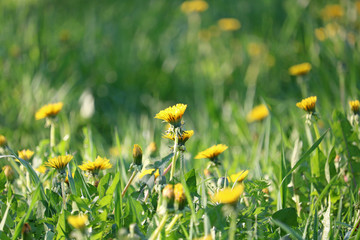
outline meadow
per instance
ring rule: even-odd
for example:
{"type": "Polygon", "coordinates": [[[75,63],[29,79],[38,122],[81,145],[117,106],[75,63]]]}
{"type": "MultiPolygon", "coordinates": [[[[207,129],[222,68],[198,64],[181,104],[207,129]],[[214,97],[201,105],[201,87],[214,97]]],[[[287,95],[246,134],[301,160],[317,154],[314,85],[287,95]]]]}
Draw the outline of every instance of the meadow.
{"type": "Polygon", "coordinates": [[[360,239],[360,149],[359,110],[360,80],[359,59],[360,1],[343,0],[339,1],[280,0],[238,1],[178,1],[155,0],[151,1],[97,1],[1,0],[0,6],[0,239],[246,239],[360,239]]]}

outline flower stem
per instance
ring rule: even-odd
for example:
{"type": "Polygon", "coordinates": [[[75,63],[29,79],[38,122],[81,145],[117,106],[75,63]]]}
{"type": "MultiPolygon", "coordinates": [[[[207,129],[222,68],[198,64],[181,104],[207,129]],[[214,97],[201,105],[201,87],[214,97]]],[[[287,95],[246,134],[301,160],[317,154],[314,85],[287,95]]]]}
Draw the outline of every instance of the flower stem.
{"type": "Polygon", "coordinates": [[[131,184],[133,180],[134,179],[137,172],[138,171],[134,170],[129,180],[124,189],[122,193],[122,196],[123,198],[127,190],[131,184]]]}
{"type": "Polygon", "coordinates": [[[158,236],[162,230],[165,225],[166,222],[168,217],[168,213],[165,213],[165,214],[161,221],[159,225],[155,230],[149,239],[150,240],[155,240],[158,236]]]}
{"type": "Polygon", "coordinates": [[[235,240],[236,227],[237,211],[234,211],[231,215],[231,219],[229,233],[229,238],[227,239],[231,240],[235,240]]]}
{"type": "Polygon", "coordinates": [[[175,224],[182,216],[182,214],[176,214],[173,218],[172,220],[168,225],[165,230],[166,234],[167,236],[175,224]]]}
{"type": "Polygon", "coordinates": [[[52,157],[54,153],[55,141],[55,125],[53,121],[51,119],[50,122],[50,147],[52,157]]]}
{"type": "Polygon", "coordinates": [[[65,190],[64,183],[64,179],[61,179],[61,187],[63,202],[63,209],[66,210],[66,199],[65,190]]]}
{"type": "Polygon", "coordinates": [[[175,170],[176,160],[178,153],[178,145],[179,135],[178,137],[179,132],[179,128],[175,128],[175,136],[174,147],[174,151],[172,161],[172,163],[170,175],[170,182],[173,178],[175,170]]]}

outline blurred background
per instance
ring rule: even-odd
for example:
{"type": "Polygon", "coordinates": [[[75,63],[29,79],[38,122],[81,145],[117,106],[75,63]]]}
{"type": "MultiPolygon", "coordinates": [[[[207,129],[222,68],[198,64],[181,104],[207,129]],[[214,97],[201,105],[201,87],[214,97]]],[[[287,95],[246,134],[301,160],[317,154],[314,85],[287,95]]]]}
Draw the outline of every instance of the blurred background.
{"type": "MultiPolygon", "coordinates": [[[[333,1],[282,0],[234,1],[208,1],[200,7],[192,9],[179,0],[88,1],[12,0],[1,0],[0,8],[0,128],[14,149],[30,148],[34,150],[41,140],[49,137],[49,130],[44,127],[44,121],[34,119],[35,112],[45,104],[61,101],[65,104],[59,116],[58,138],[68,142],[70,151],[76,151],[84,139],[84,127],[90,129],[99,153],[107,157],[114,142],[114,131],[118,131],[126,156],[136,142],[145,148],[153,140],[167,152],[168,144],[161,144],[161,137],[165,124],[154,118],[155,114],[166,107],[179,103],[189,104],[184,116],[186,130],[194,129],[195,135],[188,143],[188,150],[192,155],[216,143],[228,144],[232,150],[226,155],[226,159],[237,159],[244,164],[256,157],[256,151],[246,151],[257,147],[253,145],[265,128],[260,124],[246,122],[246,116],[253,107],[264,102],[271,112],[266,128],[275,149],[278,145],[281,130],[288,137],[302,135],[303,112],[294,105],[303,98],[314,95],[318,97],[318,110],[322,119],[328,119],[336,106],[348,112],[348,100],[359,97],[359,51],[360,3],[351,0],[333,1]],[[307,96],[301,92],[297,79],[288,72],[290,66],[308,61],[313,68],[304,78],[307,96]],[[218,21],[225,18],[233,18],[231,22],[218,21]]],[[[328,126],[324,120],[323,129],[328,126]]]]}

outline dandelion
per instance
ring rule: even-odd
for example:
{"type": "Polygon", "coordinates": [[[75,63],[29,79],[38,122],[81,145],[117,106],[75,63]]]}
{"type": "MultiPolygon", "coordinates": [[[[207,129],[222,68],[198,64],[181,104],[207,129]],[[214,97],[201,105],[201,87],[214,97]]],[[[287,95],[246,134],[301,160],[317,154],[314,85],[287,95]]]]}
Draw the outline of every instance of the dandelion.
{"type": "Polygon", "coordinates": [[[184,191],[183,185],[180,183],[179,183],[174,186],[174,192],[175,208],[181,210],[184,208],[185,204],[186,197],[184,191]]]}
{"type": "Polygon", "coordinates": [[[0,147],[2,147],[6,145],[7,144],[7,140],[5,136],[1,135],[0,136],[0,147]]]}
{"type": "Polygon", "coordinates": [[[139,175],[139,179],[141,179],[145,176],[147,175],[151,175],[153,174],[155,178],[156,179],[159,175],[159,169],[156,169],[156,172],[154,168],[150,169],[147,169],[142,171],[139,175]]]}
{"type": "Polygon", "coordinates": [[[229,147],[223,144],[217,144],[219,145],[214,145],[211,147],[199,153],[195,156],[195,159],[202,159],[207,158],[214,162],[215,163],[217,163],[217,157],[229,147]]]}
{"type": "Polygon", "coordinates": [[[110,169],[112,166],[109,159],[98,156],[94,162],[90,162],[90,161],[79,166],[80,169],[84,171],[88,171],[93,173],[97,173],[99,170],[103,170],[110,169]]]}
{"type": "Polygon", "coordinates": [[[24,150],[18,151],[18,154],[19,158],[24,159],[22,160],[27,160],[27,161],[31,159],[31,158],[34,154],[34,152],[28,149],[27,150],[23,149],[24,150]]]}
{"type": "Polygon", "coordinates": [[[57,102],[59,103],[48,104],[42,107],[36,112],[35,116],[36,120],[39,120],[44,118],[53,117],[57,115],[61,110],[63,106],[63,103],[61,102],[57,102]]]}
{"type": "Polygon", "coordinates": [[[69,216],[68,219],[68,223],[72,226],[77,229],[83,230],[85,228],[86,224],[88,221],[88,216],[86,215],[80,215],[76,216],[69,216]]]}
{"type": "Polygon", "coordinates": [[[239,182],[241,183],[247,176],[249,172],[248,170],[244,170],[246,171],[241,171],[235,174],[230,175],[230,177],[231,181],[235,183],[235,182],[239,182]]]}
{"type": "Polygon", "coordinates": [[[360,102],[359,100],[355,100],[353,101],[349,101],[350,108],[354,115],[357,115],[355,114],[359,115],[359,110],[360,102]]]}
{"type": "Polygon", "coordinates": [[[187,107],[187,105],[185,104],[176,104],[175,106],[169,107],[164,110],[162,110],[157,114],[156,114],[155,118],[163,120],[168,123],[169,123],[174,127],[180,127],[181,125],[181,119],[187,107]]]}
{"type": "Polygon", "coordinates": [[[11,182],[14,178],[14,172],[11,166],[10,165],[6,165],[1,169],[3,170],[6,177],[9,182],[11,182]]]}
{"type": "Polygon", "coordinates": [[[233,18],[223,18],[218,21],[218,25],[221,30],[226,31],[235,31],[241,28],[241,24],[237,19],[233,18]]]}
{"type": "Polygon", "coordinates": [[[264,46],[261,44],[253,42],[252,42],[247,45],[247,50],[248,54],[252,57],[256,57],[260,56],[260,55],[263,51],[264,50],[264,46]]]}
{"type": "Polygon", "coordinates": [[[208,8],[208,4],[206,1],[198,0],[195,0],[191,1],[186,1],[182,3],[181,7],[181,11],[185,13],[200,12],[206,11],[208,8]]]}
{"type": "Polygon", "coordinates": [[[260,121],[264,119],[269,115],[269,111],[265,104],[261,104],[253,108],[247,115],[246,119],[249,123],[257,121],[260,121]]]}
{"type": "Polygon", "coordinates": [[[195,238],[194,240],[212,240],[213,239],[211,235],[207,235],[199,238],[195,238]]]}
{"type": "Polygon", "coordinates": [[[38,171],[40,173],[45,174],[47,169],[44,165],[40,165],[39,167],[34,170],[38,171]]]}
{"type": "Polygon", "coordinates": [[[295,76],[306,75],[310,71],[312,67],[310,63],[305,62],[297,65],[291,66],[288,71],[289,71],[289,74],[295,76]]]}
{"type": "Polygon", "coordinates": [[[244,186],[243,184],[235,186],[232,190],[232,188],[225,188],[222,190],[216,193],[212,196],[212,200],[217,203],[229,204],[233,204],[237,202],[244,190],[244,186]]]}
{"type": "Polygon", "coordinates": [[[48,162],[45,163],[46,166],[54,168],[60,171],[64,169],[67,165],[73,158],[73,156],[71,155],[66,155],[64,156],[59,156],[49,159],[48,162]]]}
{"type": "Polygon", "coordinates": [[[326,6],[324,7],[326,8],[322,9],[321,14],[324,20],[334,19],[337,18],[341,18],[344,14],[344,10],[341,5],[335,4],[331,4],[326,6]]]}
{"type": "Polygon", "coordinates": [[[142,163],[142,155],[143,153],[141,147],[137,144],[135,144],[133,148],[133,156],[134,164],[139,165],[143,164],[142,163]]]}
{"type": "MultiPolygon", "coordinates": [[[[179,140],[178,144],[181,145],[185,145],[186,141],[190,139],[193,136],[194,132],[193,130],[188,130],[190,131],[186,131],[182,132],[182,134],[178,136],[178,142],[179,140]]],[[[163,138],[165,138],[175,141],[175,134],[173,133],[166,133],[167,134],[163,135],[163,138]]]]}
{"type": "Polygon", "coordinates": [[[315,112],[315,107],[317,99],[317,97],[316,96],[312,96],[304,99],[300,102],[296,103],[296,106],[301,109],[302,109],[311,114],[315,112]]]}
{"type": "Polygon", "coordinates": [[[165,200],[166,198],[166,201],[170,202],[174,200],[174,188],[172,184],[167,184],[162,191],[162,195],[165,200]]]}
{"type": "Polygon", "coordinates": [[[319,41],[323,41],[326,40],[327,36],[327,34],[325,28],[321,27],[322,28],[318,28],[314,30],[315,35],[316,37],[319,41]]]}

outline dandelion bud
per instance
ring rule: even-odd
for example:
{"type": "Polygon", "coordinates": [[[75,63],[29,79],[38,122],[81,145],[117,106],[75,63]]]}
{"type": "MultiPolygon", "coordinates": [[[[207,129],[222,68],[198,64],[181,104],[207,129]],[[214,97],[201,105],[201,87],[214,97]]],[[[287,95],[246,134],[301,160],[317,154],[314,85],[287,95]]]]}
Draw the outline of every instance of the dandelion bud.
{"type": "Polygon", "coordinates": [[[169,200],[173,200],[174,198],[174,192],[173,185],[169,184],[165,186],[162,192],[163,198],[169,200]]]}
{"type": "Polygon", "coordinates": [[[229,184],[229,179],[224,177],[220,177],[217,182],[217,188],[220,189],[228,186],[229,184]]]}
{"type": "Polygon", "coordinates": [[[143,155],[141,147],[137,144],[135,144],[133,150],[133,154],[134,164],[138,165],[142,165],[142,153],[143,155]]]}
{"type": "Polygon", "coordinates": [[[6,145],[7,143],[7,139],[4,137],[6,136],[0,135],[0,147],[2,147],[6,145]]]}
{"type": "Polygon", "coordinates": [[[23,236],[23,239],[32,239],[31,234],[31,228],[29,224],[27,223],[25,223],[22,228],[21,232],[23,236]]]}
{"type": "Polygon", "coordinates": [[[359,100],[355,100],[353,101],[349,101],[350,108],[354,115],[355,115],[360,113],[359,108],[360,110],[360,102],[359,100]]]}
{"type": "Polygon", "coordinates": [[[11,182],[14,178],[14,172],[11,166],[9,165],[7,165],[3,167],[3,170],[7,179],[7,180],[11,182]]]}
{"type": "Polygon", "coordinates": [[[181,210],[185,207],[186,197],[184,191],[183,186],[181,183],[177,183],[174,188],[175,204],[175,208],[179,210],[181,210]]]}

